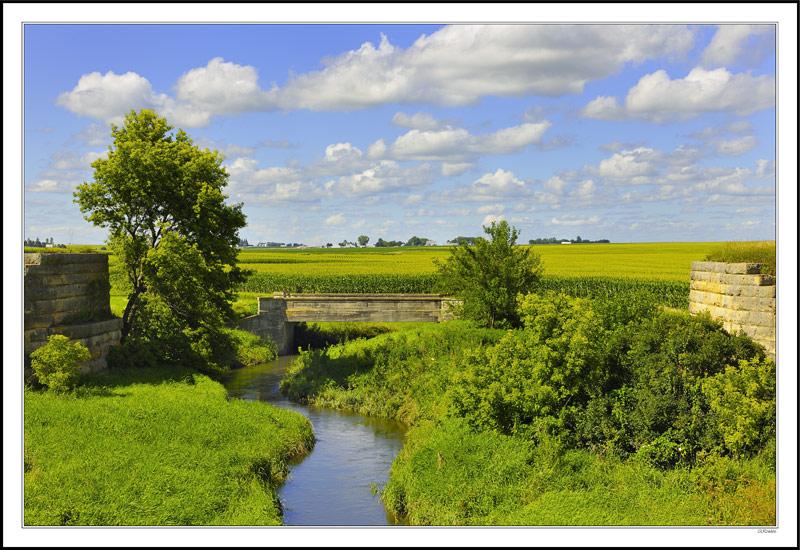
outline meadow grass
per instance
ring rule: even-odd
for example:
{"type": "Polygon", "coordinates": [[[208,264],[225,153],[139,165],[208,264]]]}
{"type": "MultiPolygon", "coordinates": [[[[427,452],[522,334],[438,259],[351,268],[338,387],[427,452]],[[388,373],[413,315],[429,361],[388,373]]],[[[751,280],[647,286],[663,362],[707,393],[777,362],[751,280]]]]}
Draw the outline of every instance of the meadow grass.
{"type": "Polygon", "coordinates": [[[314,439],[310,423],[301,415],[259,402],[229,401],[224,387],[206,376],[183,368],[117,370],[85,377],[83,385],[66,395],[58,396],[28,387],[24,394],[25,461],[24,466],[24,525],[281,525],[281,510],[274,487],[287,476],[287,460],[312,449],[314,439]]]}
{"type": "Polygon", "coordinates": [[[727,242],[714,249],[706,256],[706,260],[733,263],[762,263],[762,273],[776,275],[776,245],[775,241],[754,241],[746,242],[736,241],[734,242],[727,242]]]}

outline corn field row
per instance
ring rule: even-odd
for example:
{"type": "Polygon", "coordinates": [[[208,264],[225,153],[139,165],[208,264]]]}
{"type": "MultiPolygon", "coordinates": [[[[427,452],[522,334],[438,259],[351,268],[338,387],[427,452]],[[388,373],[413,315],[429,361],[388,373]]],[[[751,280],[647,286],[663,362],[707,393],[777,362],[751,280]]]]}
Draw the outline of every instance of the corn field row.
{"type": "MultiPolygon", "coordinates": [[[[294,293],[436,293],[438,277],[433,274],[405,275],[366,274],[362,275],[354,274],[340,276],[320,275],[293,275],[262,273],[254,273],[239,287],[238,291],[271,294],[276,291],[284,291],[294,293]]],[[[665,306],[684,309],[688,308],[689,282],[654,280],[633,278],[545,276],[538,283],[537,292],[555,291],[577,297],[594,298],[627,297],[634,299],[646,296],[665,306]]]]}

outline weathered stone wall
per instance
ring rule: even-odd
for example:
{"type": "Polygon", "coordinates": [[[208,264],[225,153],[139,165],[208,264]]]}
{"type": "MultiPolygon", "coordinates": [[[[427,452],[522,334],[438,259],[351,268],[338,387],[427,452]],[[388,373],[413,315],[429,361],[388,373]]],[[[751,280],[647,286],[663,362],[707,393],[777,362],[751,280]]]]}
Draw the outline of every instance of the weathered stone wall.
{"type": "Polygon", "coordinates": [[[695,314],[707,310],[711,316],[722,321],[725,329],[730,332],[743,331],[755,341],[765,346],[770,357],[775,358],[776,342],[776,289],[774,276],[760,274],[761,264],[712,262],[692,262],[689,312],[695,314]]]}
{"type": "Polygon", "coordinates": [[[26,253],[24,259],[24,331],[25,377],[31,376],[30,353],[47,343],[47,337],[53,334],[60,334],[85,345],[93,357],[81,367],[83,373],[105,370],[108,349],[120,341],[122,320],[112,316],[110,309],[108,256],[104,254],[26,253]]]}

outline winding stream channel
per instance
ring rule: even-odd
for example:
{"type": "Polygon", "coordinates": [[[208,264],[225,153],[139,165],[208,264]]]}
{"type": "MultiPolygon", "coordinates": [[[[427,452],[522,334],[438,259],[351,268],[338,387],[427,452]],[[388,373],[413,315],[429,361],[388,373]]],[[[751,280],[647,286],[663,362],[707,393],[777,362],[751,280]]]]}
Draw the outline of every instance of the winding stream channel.
{"type": "Polygon", "coordinates": [[[279,393],[279,383],[294,356],[283,356],[272,362],[236,370],[227,375],[223,382],[230,396],[250,401],[262,401],[303,414],[313,425],[316,443],[311,453],[291,462],[289,476],[279,489],[278,494],[284,509],[284,524],[298,526],[375,526],[398,525],[397,521],[386,512],[380,499],[372,490],[373,483],[382,489],[388,480],[391,464],[403,444],[405,429],[398,421],[376,417],[368,417],[355,413],[309,406],[290,401],[279,393]]]}

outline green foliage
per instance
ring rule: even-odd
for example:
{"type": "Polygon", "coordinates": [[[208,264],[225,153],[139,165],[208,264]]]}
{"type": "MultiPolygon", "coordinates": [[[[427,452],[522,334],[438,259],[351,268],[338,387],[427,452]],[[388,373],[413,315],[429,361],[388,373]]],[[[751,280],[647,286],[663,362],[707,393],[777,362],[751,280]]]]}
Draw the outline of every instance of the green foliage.
{"type": "Polygon", "coordinates": [[[91,355],[84,345],[79,342],[72,343],[66,336],[56,334],[48,337],[48,343],[31,353],[31,366],[40,383],[46,386],[54,393],[63,393],[73,389],[78,382],[82,364],[91,359],[91,355]]]}
{"type": "Polygon", "coordinates": [[[426,293],[433,293],[436,289],[437,279],[436,275],[390,275],[386,274],[316,275],[260,273],[256,272],[250,275],[245,282],[237,286],[240,290],[248,292],[271,294],[272,292],[285,290],[291,293],[401,293],[405,294],[426,293]]]}
{"type": "Polygon", "coordinates": [[[462,416],[475,428],[496,430],[501,433],[538,437],[552,429],[563,428],[576,408],[585,402],[603,387],[607,375],[604,366],[604,331],[601,320],[585,300],[561,295],[529,295],[520,301],[520,315],[525,326],[525,330],[509,331],[494,348],[468,352],[455,376],[451,390],[455,415],[462,416]]]}
{"type": "Polygon", "coordinates": [[[706,261],[712,261],[734,263],[758,263],[762,264],[762,273],[776,275],[776,245],[775,241],[760,241],[756,242],[727,242],[707,254],[706,261]]]}
{"type": "Polygon", "coordinates": [[[774,387],[762,348],[743,334],[729,334],[707,316],[661,311],[655,297],[586,299],[550,294],[521,297],[519,313],[524,328],[508,331],[469,328],[462,320],[347,342],[324,350],[302,353],[281,385],[285,395],[321,406],[331,406],[397,418],[410,424],[406,445],[397,458],[382,498],[389,509],[413,524],[450,525],[769,525],[774,519],[774,387]],[[702,490],[692,473],[708,452],[733,454],[735,445],[740,444],[735,473],[723,473],[731,489],[724,493],[702,490]]]}
{"type": "Polygon", "coordinates": [[[312,426],[301,414],[262,403],[228,399],[224,386],[190,369],[161,367],[153,369],[131,369],[86,376],[82,385],[66,398],[56,398],[44,392],[26,390],[24,413],[25,448],[24,505],[25,525],[160,526],[219,525],[281,525],[281,511],[275,488],[287,477],[289,458],[306,453],[314,446],[312,426]]]}
{"type": "Polygon", "coordinates": [[[775,437],[776,415],[776,369],[773,360],[756,358],[750,361],[745,360],[739,361],[737,365],[728,365],[724,371],[702,380],[702,392],[709,401],[710,409],[718,417],[718,425],[727,449],[736,454],[749,450],[761,448],[766,442],[775,437]]]}
{"type": "Polygon", "coordinates": [[[236,349],[236,363],[241,365],[248,366],[265,363],[274,360],[277,356],[277,346],[268,336],[260,337],[259,336],[245,331],[237,330],[231,330],[230,333],[236,349]]]}
{"type": "Polygon", "coordinates": [[[451,255],[444,263],[436,262],[442,292],[460,298],[464,302],[457,312],[462,318],[478,320],[488,327],[499,327],[516,326],[519,322],[516,299],[518,294],[531,292],[541,273],[540,257],[529,247],[515,246],[519,231],[509,226],[505,220],[484,228],[485,233],[491,236],[491,241],[481,238],[477,239],[474,245],[465,244],[451,249],[451,255]]]}
{"type": "Polygon", "coordinates": [[[707,397],[701,390],[702,381],[744,361],[763,358],[763,348],[743,334],[731,335],[722,330],[720,323],[705,315],[692,316],[683,313],[661,312],[651,318],[619,328],[607,339],[606,362],[611,372],[616,372],[613,384],[609,384],[605,392],[588,403],[577,426],[577,433],[582,444],[590,448],[612,448],[623,456],[634,455],[663,467],[691,460],[698,451],[713,449],[722,442],[718,424],[720,417],[710,407],[707,397]]]}
{"type": "Polygon", "coordinates": [[[304,351],[294,362],[281,383],[281,392],[292,399],[306,401],[319,406],[332,406],[395,418],[407,423],[444,414],[447,410],[446,391],[466,346],[474,348],[496,343],[502,335],[502,331],[476,328],[464,321],[452,321],[441,325],[420,323],[417,328],[383,334],[370,339],[359,339],[319,350],[304,351]]]}
{"type": "Polygon", "coordinates": [[[173,135],[167,121],[148,109],[127,114],[123,127],[112,126],[113,143],[106,157],[93,162],[93,181],[78,186],[73,196],[87,220],[110,231],[108,242],[114,252],[113,281],[124,277],[128,300],[123,315],[123,342],[129,338],[142,342],[157,337],[161,342],[152,344],[173,352],[166,361],[198,366],[197,361],[208,361],[211,370],[219,368],[223,358],[230,355],[231,343],[221,329],[233,316],[231,305],[235,287],[245,279],[237,264],[238,230],[246,224],[241,205],[227,206],[223,192],[228,177],[218,153],[197,148],[182,129],[173,135]]]}
{"type": "Polygon", "coordinates": [[[391,478],[382,495],[382,499],[389,512],[405,517],[411,525],[491,525],[499,523],[524,500],[527,490],[524,480],[531,475],[530,444],[519,439],[474,431],[460,418],[447,418],[440,423],[426,422],[410,432],[405,445],[392,467],[391,478]]]}

